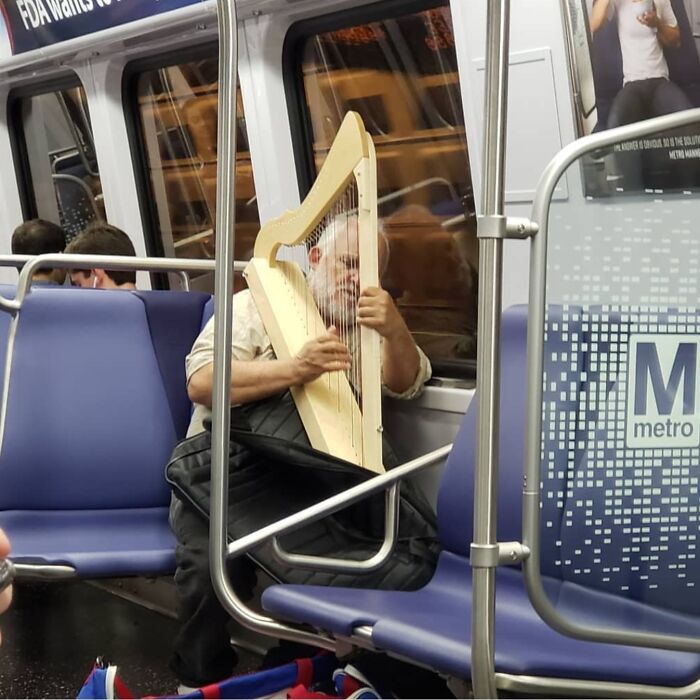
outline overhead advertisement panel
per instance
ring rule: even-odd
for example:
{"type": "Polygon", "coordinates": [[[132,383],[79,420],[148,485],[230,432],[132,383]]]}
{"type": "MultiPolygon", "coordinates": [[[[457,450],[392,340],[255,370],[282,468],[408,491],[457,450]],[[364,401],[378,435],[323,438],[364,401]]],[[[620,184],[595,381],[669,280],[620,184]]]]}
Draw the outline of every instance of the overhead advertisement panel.
{"type": "Polygon", "coordinates": [[[0,0],[0,4],[12,54],[19,54],[92,33],[198,3],[203,0],[0,0]]]}

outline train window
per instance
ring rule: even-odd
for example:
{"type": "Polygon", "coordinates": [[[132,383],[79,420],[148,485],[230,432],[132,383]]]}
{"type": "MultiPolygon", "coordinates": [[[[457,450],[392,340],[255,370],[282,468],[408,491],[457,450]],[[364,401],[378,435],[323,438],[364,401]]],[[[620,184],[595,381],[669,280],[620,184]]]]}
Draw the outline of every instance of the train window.
{"type": "Polygon", "coordinates": [[[308,164],[312,175],[319,169],[347,110],[359,112],[375,143],[377,152],[379,213],[391,244],[390,265],[383,285],[392,292],[417,342],[427,352],[438,372],[463,374],[466,368],[473,368],[476,352],[478,251],[475,214],[451,17],[447,4],[407,15],[377,18],[361,25],[351,23],[353,15],[335,15],[322,26],[318,20],[293,27],[286,43],[295,67],[293,104],[303,94],[301,112],[305,118],[310,144],[298,154],[305,158],[314,153],[308,164]]]}
{"type": "Polygon", "coordinates": [[[10,109],[22,127],[20,143],[25,174],[24,213],[27,218],[36,216],[59,223],[63,226],[69,239],[79,234],[92,220],[105,218],[101,185],[85,92],[82,86],[72,84],[59,90],[11,95],[10,109]]]}
{"type": "MultiPolygon", "coordinates": [[[[183,63],[139,71],[134,77],[137,114],[144,165],[151,191],[150,206],[157,240],[152,241],[156,251],[169,257],[214,258],[217,154],[218,62],[215,56],[210,55],[183,63]]],[[[236,165],[236,259],[249,259],[259,226],[259,219],[242,104],[239,91],[237,106],[238,123],[236,165]]],[[[198,287],[207,288],[213,284],[213,275],[209,274],[199,281],[198,287]]]]}

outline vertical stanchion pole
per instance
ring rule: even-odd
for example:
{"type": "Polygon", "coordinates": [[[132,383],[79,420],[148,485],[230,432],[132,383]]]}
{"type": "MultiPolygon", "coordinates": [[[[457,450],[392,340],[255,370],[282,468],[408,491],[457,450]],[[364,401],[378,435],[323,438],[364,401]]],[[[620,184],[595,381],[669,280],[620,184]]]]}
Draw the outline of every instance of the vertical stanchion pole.
{"type": "Polygon", "coordinates": [[[238,53],[237,48],[237,21],[234,0],[217,0],[219,40],[219,77],[216,215],[215,317],[212,428],[210,527],[209,547],[211,575],[215,590],[225,608],[234,616],[237,612],[229,602],[234,596],[225,568],[227,536],[228,478],[228,454],[230,418],[231,347],[234,268],[235,216],[236,91],[238,53]]]}
{"type": "Polygon", "coordinates": [[[230,416],[231,351],[234,266],[235,218],[236,92],[237,66],[237,23],[235,11],[235,0],[217,0],[219,35],[219,92],[215,288],[216,295],[213,376],[211,479],[209,548],[211,578],[214,589],[224,609],[235,619],[249,628],[279,638],[283,638],[329,649],[336,648],[333,640],[314,632],[287,626],[247,607],[236,594],[231,585],[226,569],[227,547],[228,479],[230,416]]]}
{"type": "Polygon", "coordinates": [[[474,546],[491,551],[495,556],[488,565],[473,566],[472,667],[472,681],[475,697],[496,697],[494,658],[495,580],[497,557],[496,521],[497,509],[500,368],[500,342],[502,262],[502,238],[493,235],[495,219],[504,216],[504,179],[507,102],[509,0],[487,0],[487,27],[485,76],[483,165],[481,215],[478,228],[479,242],[479,301],[477,361],[478,409],[474,511],[474,546]]]}

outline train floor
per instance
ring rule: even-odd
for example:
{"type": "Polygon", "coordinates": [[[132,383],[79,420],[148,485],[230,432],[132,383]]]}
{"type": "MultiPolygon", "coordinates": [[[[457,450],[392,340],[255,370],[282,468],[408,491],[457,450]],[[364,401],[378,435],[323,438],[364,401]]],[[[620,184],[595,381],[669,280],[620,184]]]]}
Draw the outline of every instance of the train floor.
{"type": "MultiPolygon", "coordinates": [[[[172,618],[123,599],[86,583],[78,582],[45,584],[22,582],[15,586],[15,594],[12,606],[0,619],[2,642],[0,649],[0,698],[75,698],[96,657],[100,656],[119,666],[119,674],[124,682],[137,696],[174,694],[178,683],[167,667],[171,643],[179,624],[172,618]]],[[[261,661],[257,655],[241,651],[236,673],[243,673],[256,669],[261,661]]]]}

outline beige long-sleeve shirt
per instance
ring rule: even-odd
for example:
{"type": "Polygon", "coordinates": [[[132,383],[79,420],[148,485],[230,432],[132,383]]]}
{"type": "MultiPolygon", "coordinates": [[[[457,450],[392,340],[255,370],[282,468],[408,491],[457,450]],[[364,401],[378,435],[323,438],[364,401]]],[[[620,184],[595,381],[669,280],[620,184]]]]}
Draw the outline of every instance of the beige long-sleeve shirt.
{"type": "MultiPolygon", "coordinates": [[[[242,361],[263,361],[276,358],[269,338],[249,290],[245,290],[233,295],[233,306],[232,359],[242,361]]],[[[201,368],[213,362],[214,356],[214,319],[212,316],[196,340],[190,353],[186,359],[186,370],[187,382],[201,368]]],[[[398,394],[383,386],[383,394],[400,399],[411,399],[421,394],[424,384],[432,377],[432,369],[428,359],[421,349],[417,348],[419,355],[419,370],[412,385],[402,393],[398,394]]],[[[188,431],[188,437],[201,432],[204,428],[203,423],[211,414],[210,408],[196,403],[188,431]]]]}

